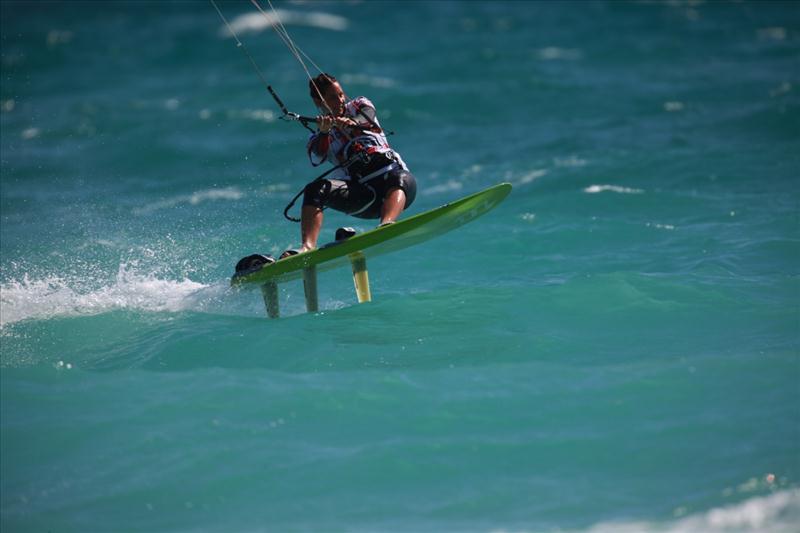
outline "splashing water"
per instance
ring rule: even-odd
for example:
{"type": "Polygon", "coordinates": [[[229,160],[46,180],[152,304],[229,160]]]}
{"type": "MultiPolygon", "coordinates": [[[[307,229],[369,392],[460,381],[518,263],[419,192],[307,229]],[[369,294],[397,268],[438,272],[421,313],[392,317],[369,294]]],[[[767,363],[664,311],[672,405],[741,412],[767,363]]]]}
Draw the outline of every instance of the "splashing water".
{"type": "Polygon", "coordinates": [[[113,283],[94,289],[89,288],[90,279],[70,279],[57,276],[49,276],[39,279],[32,279],[26,273],[21,280],[12,280],[0,285],[0,328],[23,320],[100,314],[112,310],[125,309],[174,312],[184,310],[191,301],[188,297],[208,286],[188,279],[178,280],[159,279],[154,274],[141,274],[124,262],[119,268],[113,283]]]}

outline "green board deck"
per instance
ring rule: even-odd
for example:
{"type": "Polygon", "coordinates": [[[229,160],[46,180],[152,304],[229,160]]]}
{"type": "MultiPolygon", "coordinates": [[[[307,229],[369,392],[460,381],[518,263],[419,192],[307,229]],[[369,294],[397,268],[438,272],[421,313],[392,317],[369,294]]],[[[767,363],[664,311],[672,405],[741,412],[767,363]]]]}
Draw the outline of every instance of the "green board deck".
{"type": "Polygon", "coordinates": [[[315,250],[295,255],[265,266],[255,271],[235,274],[231,280],[232,285],[237,286],[284,282],[302,278],[304,269],[315,266],[317,271],[324,271],[351,264],[355,258],[370,258],[418,244],[459,227],[486,213],[502,202],[512,189],[510,183],[502,183],[453,202],[399,221],[393,224],[373,229],[339,242],[330,243],[315,250]]]}

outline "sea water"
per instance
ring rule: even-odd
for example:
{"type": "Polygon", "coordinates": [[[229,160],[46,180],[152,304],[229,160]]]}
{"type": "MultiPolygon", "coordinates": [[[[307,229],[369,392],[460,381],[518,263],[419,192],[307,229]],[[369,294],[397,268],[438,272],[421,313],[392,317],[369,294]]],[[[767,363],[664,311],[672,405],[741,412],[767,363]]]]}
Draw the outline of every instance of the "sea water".
{"type": "MultiPolygon", "coordinates": [[[[299,281],[280,287],[281,319],[267,320],[260,294],[228,287],[235,262],[247,253],[277,253],[299,243],[299,227],[281,217],[286,202],[319,172],[308,165],[303,127],[279,120],[279,110],[209,2],[2,2],[0,355],[0,518],[3,532],[46,531],[698,531],[797,531],[800,527],[800,278],[800,9],[793,1],[675,2],[275,2],[290,36],[319,67],[337,76],[350,97],[366,95],[420,184],[410,216],[504,181],[515,187],[506,201],[486,216],[433,241],[370,261],[373,303],[358,305],[347,268],[320,274],[320,312],[307,315],[299,281]]],[[[312,115],[306,73],[251,3],[218,2],[247,50],[290,110],[312,115]]],[[[323,243],[343,224],[368,231],[376,223],[326,211],[323,243]]]]}

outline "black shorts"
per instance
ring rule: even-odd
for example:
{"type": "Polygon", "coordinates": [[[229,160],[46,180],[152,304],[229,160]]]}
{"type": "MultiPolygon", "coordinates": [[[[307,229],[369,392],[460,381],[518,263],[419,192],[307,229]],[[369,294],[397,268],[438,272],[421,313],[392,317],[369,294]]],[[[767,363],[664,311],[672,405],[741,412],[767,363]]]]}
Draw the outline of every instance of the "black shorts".
{"type": "Polygon", "coordinates": [[[303,206],[311,205],[320,208],[331,208],[349,215],[366,219],[373,219],[380,218],[383,204],[388,193],[395,189],[402,189],[406,196],[405,208],[411,207],[416,195],[416,182],[414,176],[408,171],[398,168],[360,184],[355,178],[350,180],[328,179],[319,180],[311,183],[305,188],[303,206]]]}

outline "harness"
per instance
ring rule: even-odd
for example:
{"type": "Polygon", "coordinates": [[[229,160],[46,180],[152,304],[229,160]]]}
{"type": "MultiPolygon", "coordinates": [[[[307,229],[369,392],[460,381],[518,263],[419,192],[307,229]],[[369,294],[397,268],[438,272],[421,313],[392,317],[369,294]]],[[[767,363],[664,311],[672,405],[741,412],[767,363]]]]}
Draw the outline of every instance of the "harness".
{"type": "MultiPolygon", "coordinates": [[[[344,162],[334,166],[321,174],[303,187],[286,206],[283,213],[285,218],[293,222],[298,222],[302,220],[289,215],[289,211],[293,208],[296,202],[306,191],[308,187],[322,180],[333,172],[340,169],[349,169],[354,166],[368,167],[373,162],[375,157],[383,157],[389,160],[388,164],[363,176],[357,176],[358,172],[348,172],[353,180],[359,184],[364,185],[372,191],[373,199],[360,209],[349,215],[357,215],[369,208],[376,201],[376,194],[374,189],[366,184],[373,179],[384,176],[388,173],[401,167],[392,150],[385,152],[377,152],[375,146],[366,148],[354,138],[341,151],[346,155],[352,152],[344,162]]],[[[362,117],[373,127],[383,134],[384,130],[358,107],[355,112],[362,117]]],[[[386,133],[393,135],[394,131],[386,133]]]]}
{"type": "Polygon", "coordinates": [[[343,163],[335,166],[324,172],[303,187],[286,206],[283,213],[284,217],[290,221],[295,222],[300,222],[301,218],[295,218],[288,214],[289,210],[293,207],[300,196],[304,194],[307,188],[311,185],[323,179],[330,174],[335,171],[342,168],[346,168],[368,156],[362,153],[358,153],[343,163]]]}
{"type": "Polygon", "coordinates": [[[366,183],[377,178],[385,178],[389,172],[401,168],[401,165],[394,160],[393,162],[365,176],[358,179],[358,183],[363,185],[372,192],[372,199],[357,211],[349,213],[347,214],[354,216],[359,215],[371,207],[377,198],[377,194],[374,188],[366,183]]]}
{"type": "MultiPolygon", "coordinates": [[[[305,192],[307,188],[323,179],[336,170],[349,167],[359,163],[365,166],[369,164],[373,158],[364,152],[357,152],[346,161],[329,169],[304,186],[285,207],[283,214],[285,218],[293,222],[299,222],[302,220],[289,215],[289,211],[293,208],[297,201],[305,192]]],[[[366,175],[357,178],[350,177],[360,185],[364,185],[372,191],[374,198],[358,211],[348,214],[353,215],[357,215],[369,208],[376,199],[376,194],[373,188],[368,185],[368,182],[380,177],[384,177],[390,172],[402,168],[399,162],[394,159],[394,152],[391,151],[387,153],[373,154],[383,156],[390,160],[390,163],[366,175]]]]}
{"type": "Polygon", "coordinates": [[[373,179],[386,174],[401,167],[397,161],[393,161],[389,164],[365,176],[358,178],[358,183],[363,184],[373,179]]]}

